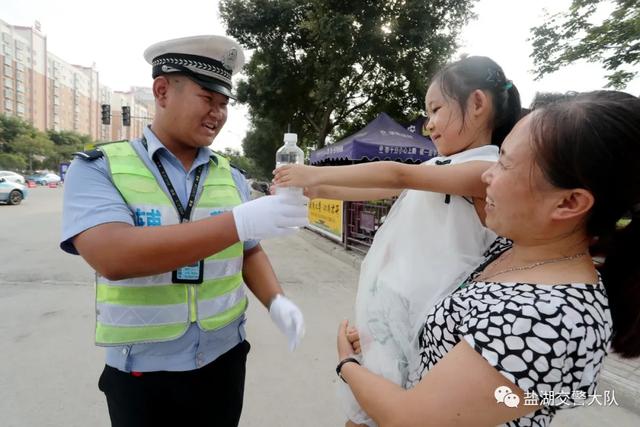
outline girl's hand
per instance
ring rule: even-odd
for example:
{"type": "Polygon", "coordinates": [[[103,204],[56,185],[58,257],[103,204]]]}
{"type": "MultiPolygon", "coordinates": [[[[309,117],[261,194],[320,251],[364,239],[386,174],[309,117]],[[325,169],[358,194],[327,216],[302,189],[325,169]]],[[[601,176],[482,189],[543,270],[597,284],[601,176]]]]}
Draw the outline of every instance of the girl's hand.
{"type": "Polygon", "coordinates": [[[276,185],[286,187],[311,187],[318,184],[314,178],[317,173],[315,166],[295,165],[285,165],[273,171],[274,176],[273,183],[276,185]]]}
{"type": "Polygon", "coordinates": [[[343,320],[340,324],[338,331],[337,341],[338,359],[340,361],[355,354],[355,350],[353,346],[348,337],[348,332],[347,334],[348,326],[348,320],[343,320]]]}
{"type": "Polygon", "coordinates": [[[361,350],[360,339],[358,331],[355,327],[351,326],[349,327],[348,327],[346,331],[348,340],[352,346],[355,354],[360,354],[361,350]]]}

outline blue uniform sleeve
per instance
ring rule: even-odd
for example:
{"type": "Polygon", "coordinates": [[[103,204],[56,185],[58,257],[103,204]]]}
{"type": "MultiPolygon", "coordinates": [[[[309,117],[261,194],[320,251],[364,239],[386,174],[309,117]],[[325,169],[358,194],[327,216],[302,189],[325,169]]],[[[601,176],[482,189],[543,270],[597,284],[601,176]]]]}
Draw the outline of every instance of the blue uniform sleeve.
{"type": "Polygon", "coordinates": [[[65,180],[63,206],[61,249],[72,254],[79,254],[72,242],[73,238],[84,231],[97,225],[114,222],[121,222],[134,225],[133,215],[111,180],[108,171],[107,162],[103,157],[92,161],[77,159],[73,161],[67,172],[65,180]]]}
{"type": "MultiPolygon", "coordinates": [[[[251,200],[250,191],[247,181],[239,170],[233,167],[231,169],[232,176],[240,195],[242,202],[247,202],[251,200]]],[[[253,248],[259,244],[259,241],[255,240],[249,240],[244,242],[244,249],[245,251],[253,248]]]]}

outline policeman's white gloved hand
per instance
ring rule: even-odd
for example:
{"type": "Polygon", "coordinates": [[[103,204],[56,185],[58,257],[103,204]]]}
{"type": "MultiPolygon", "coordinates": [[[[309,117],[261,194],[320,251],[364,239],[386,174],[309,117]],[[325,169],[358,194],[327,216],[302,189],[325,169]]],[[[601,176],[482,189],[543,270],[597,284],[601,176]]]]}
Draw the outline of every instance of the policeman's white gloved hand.
{"type": "Polygon", "coordinates": [[[308,225],[308,205],[309,199],[303,196],[294,197],[281,195],[261,197],[234,207],[232,211],[238,235],[240,241],[257,240],[288,235],[295,233],[297,227],[302,227],[308,225]]]}
{"type": "Polygon", "coordinates": [[[290,300],[279,293],[273,300],[269,307],[269,312],[272,320],[288,339],[289,347],[290,351],[294,351],[299,344],[305,333],[304,320],[303,315],[299,308],[290,300]]]}

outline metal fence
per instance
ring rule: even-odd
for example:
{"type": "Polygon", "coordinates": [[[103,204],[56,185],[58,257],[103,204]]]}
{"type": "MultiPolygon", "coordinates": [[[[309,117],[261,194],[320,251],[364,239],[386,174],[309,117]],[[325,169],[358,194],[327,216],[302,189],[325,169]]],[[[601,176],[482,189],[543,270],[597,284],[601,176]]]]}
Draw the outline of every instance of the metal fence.
{"type": "Polygon", "coordinates": [[[375,201],[357,202],[345,202],[345,234],[344,241],[345,247],[361,253],[366,254],[371,245],[376,232],[383,223],[396,198],[375,201]]]}

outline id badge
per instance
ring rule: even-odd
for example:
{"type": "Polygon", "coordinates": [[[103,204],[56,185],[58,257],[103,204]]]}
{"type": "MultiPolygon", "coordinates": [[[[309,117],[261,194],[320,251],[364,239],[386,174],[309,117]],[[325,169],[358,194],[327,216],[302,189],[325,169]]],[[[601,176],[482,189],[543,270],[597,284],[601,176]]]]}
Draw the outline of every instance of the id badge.
{"type": "Polygon", "coordinates": [[[204,261],[200,260],[194,264],[182,267],[176,270],[172,271],[172,283],[182,284],[180,283],[189,284],[201,284],[203,281],[203,273],[204,261]]]}

